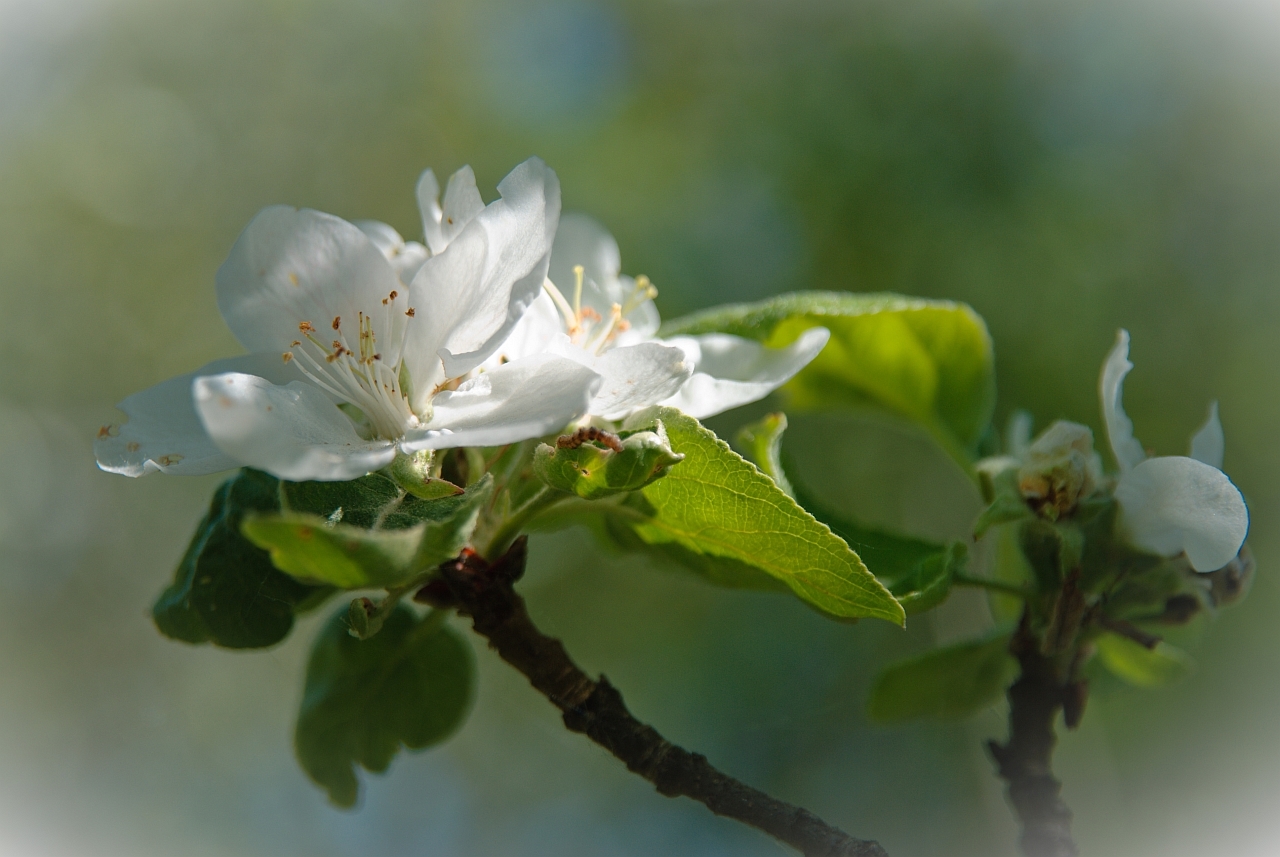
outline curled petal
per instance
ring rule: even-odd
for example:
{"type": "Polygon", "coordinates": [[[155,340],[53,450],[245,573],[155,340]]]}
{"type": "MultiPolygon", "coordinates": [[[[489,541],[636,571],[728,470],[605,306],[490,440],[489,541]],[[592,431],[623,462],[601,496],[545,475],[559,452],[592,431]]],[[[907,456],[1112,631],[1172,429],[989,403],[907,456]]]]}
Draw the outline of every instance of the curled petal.
{"type": "Polygon", "coordinates": [[[1124,525],[1135,546],[1165,556],[1174,556],[1185,552],[1193,568],[1201,572],[1214,571],[1224,566],[1236,556],[1248,532],[1248,512],[1241,493],[1219,469],[1191,458],[1171,456],[1147,459],[1122,475],[1115,488],[1115,496],[1123,512],[1124,525]]]}
{"type": "Polygon", "coordinates": [[[123,425],[104,426],[95,442],[95,455],[99,467],[105,471],[136,477],[159,471],[179,475],[201,475],[235,468],[241,465],[217,447],[206,431],[195,409],[191,387],[196,378],[228,372],[243,372],[270,377],[279,384],[302,378],[293,366],[284,364],[278,355],[248,355],[213,362],[194,372],[172,378],[128,397],[117,406],[129,417],[123,425]]]}
{"type": "Polygon", "coordinates": [[[342,481],[354,479],[391,462],[396,452],[394,444],[386,440],[366,441],[359,437],[348,417],[317,388],[306,382],[294,381],[282,387],[258,376],[233,372],[197,378],[193,385],[195,406],[205,429],[219,449],[240,464],[258,468],[287,481],[342,481]]]}
{"type": "Polygon", "coordinates": [[[1196,433],[1191,440],[1190,457],[1215,468],[1221,468],[1223,463],[1225,442],[1224,435],[1218,412],[1218,403],[1215,401],[1210,404],[1208,417],[1205,423],[1196,433]]]}
{"type": "Polygon", "coordinates": [[[560,430],[586,412],[600,380],[598,375],[582,364],[563,357],[544,354],[509,363],[481,374],[453,392],[441,392],[432,401],[433,417],[425,426],[408,431],[401,446],[407,453],[424,449],[466,446],[495,446],[546,435],[560,430]]]}
{"type": "Polygon", "coordinates": [[[1145,451],[1134,436],[1132,422],[1124,411],[1122,401],[1122,387],[1124,379],[1134,365],[1128,360],[1129,336],[1127,330],[1122,329],[1117,332],[1117,341],[1104,364],[1100,380],[1100,393],[1104,421],[1109,441],[1121,472],[1129,470],[1146,459],[1145,451]]]}
{"type": "Polygon", "coordinates": [[[701,419],[762,398],[786,382],[817,356],[829,339],[829,330],[816,326],[805,331],[793,344],[781,349],[768,348],[754,341],[726,334],[709,334],[693,337],[674,337],[662,342],[682,349],[695,372],[676,394],[662,403],[701,419]]]}
{"type": "Polygon", "coordinates": [[[424,228],[424,235],[432,255],[440,254],[448,245],[483,208],[484,204],[476,185],[474,174],[470,166],[464,166],[451,176],[446,190],[442,207],[439,201],[439,186],[432,170],[428,169],[420,177],[416,190],[424,228]]]}
{"type": "Polygon", "coordinates": [[[410,301],[418,311],[409,330],[405,353],[415,390],[414,409],[422,412],[434,387],[447,378],[457,378],[479,365],[499,347],[526,310],[540,294],[559,217],[560,197],[558,178],[541,160],[533,158],[516,167],[498,186],[502,198],[481,210],[440,254],[427,259],[411,285],[410,301]]]}
{"type": "Polygon", "coordinates": [[[676,394],[692,375],[694,366],[687,360],[682,349],[655,342],[647,342],[629,346],[616,347],[599,356],[591,366],[602,378],[600,388],[591,402],[589,413],[611,420],[622,419],[633,411],[661,402],[676,394]]]}
{"type": "Polygon", "coordinates": [[[246,227],[217,273],[217,304],[232,333],[251,353],[281,353],[302,337],[301,324],[309,323],[328,341],[340,323],[349,348],[356,350],[360,313],[370,317],[377,347],[388,365],[397,362],[404,320],[382,303],[391,292],[404,288],[391,264],[365,232],[342,219],[316,211],[276,206],[262,210],[246,227]]]}

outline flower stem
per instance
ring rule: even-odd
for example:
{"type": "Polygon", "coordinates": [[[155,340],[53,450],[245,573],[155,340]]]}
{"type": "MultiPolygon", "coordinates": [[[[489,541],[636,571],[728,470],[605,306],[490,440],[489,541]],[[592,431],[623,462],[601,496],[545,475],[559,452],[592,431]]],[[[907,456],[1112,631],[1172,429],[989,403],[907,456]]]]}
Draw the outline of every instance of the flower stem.
{"type": "Polygon", "coordinates": [[[441,566],[440,573],[460,613],[471,618],[475,629],[502,658],[523,674],[538,691],[563,712],[564,726],[602,746],[667,797],[687,796],[705,805],[711,812],[745,823],[802,852],[807,857],[887,857],[877,842],[857,839],[829,825],[805,809],[777,800],[717,770],[701,754],[691,753],[665,740],[655,729],[637,720],[627,709],[619,692],[603,676],[594,681],[572,661],[560,641],[543,634],[532,622],[522,598],[514,591],[513,583],[523,573],[527,540],[520,538],[493,563],[474,556],[441,566]]]}
{"type": "Polygon", "coordinates": [[[568,499],[568,494],[543,486],[523,504],[508,515],[496,528],[484,543],[476,545],[477,553],[486,558],[494,558],[506,552],[525,527],[536,517],[544,511],[562,500],[568,499]]]}
{"type": "Polygon", "coordinates": [[[1054,660],[1042,654],[1039,640],[1030,630],[1026,611],[1010,643],[1010,653],[1020,662],[1020,678],[1006,691],[1009,702],[1009,739],[1004,745],[989,740],[987,747],[1008,787],[1009,798],[1022,824],[1021,848],[1026,857],[1076,857],[1078,851],[1070,832],[1072,813],[1060,797],[1061,783],[1052,775],[1051,760],[1056,740],[1054,726],[1058,712],[1063,706],[1068,690],[1054,660]]]}

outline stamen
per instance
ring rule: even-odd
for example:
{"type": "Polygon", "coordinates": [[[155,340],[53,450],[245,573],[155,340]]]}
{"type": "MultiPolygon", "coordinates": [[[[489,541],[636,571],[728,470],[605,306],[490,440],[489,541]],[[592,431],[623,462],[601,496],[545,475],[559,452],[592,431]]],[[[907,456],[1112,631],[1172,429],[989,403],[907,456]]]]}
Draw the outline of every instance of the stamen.
{"type": "Polygon", "coordinates": [[[584,266],[580,265],[576,265],[572,268],[575,280],[575,286],[573,308],[575,319],[581,320],[581,301],[584,279],[584,266]]]}
{"type": "Polygon", "coordinates": [[[640,274],[635,281],[635,287],[623,306],[622,310],[623,316],[628,315],[646,301],[655,299],[658,295],[658,290],[652,284],[648,277],[640,274]]]}
{"type": "Polygon", "coordinates": [[[605,344],[615,335],[617,326],[622,319],[622,310],[620,304],[614,303],[611,308],[609,320],[604,326],[599,329],[583,347],[590,352],[598,354],[605,344]]]}
{"type": "Polygon", "coordinates": [[[548,277],[544,282],[543,287],[551,298],[563,317],[567,328],[571,336],[578,328],[578,320],[576,314],[563,295],[548,277]]]}

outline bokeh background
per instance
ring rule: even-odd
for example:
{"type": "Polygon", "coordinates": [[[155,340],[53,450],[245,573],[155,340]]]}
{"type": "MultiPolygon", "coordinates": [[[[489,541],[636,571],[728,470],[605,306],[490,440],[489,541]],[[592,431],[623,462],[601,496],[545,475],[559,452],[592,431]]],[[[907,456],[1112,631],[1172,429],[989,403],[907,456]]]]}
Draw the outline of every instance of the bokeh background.
{"type": "MultiPolygon", "coordinates": [[[[1221,399],[1229,472],[1250,499],[1259,576],[1248,601],[1194,631],[1195,674],[1156,692],[1098,685],[1082,730],[1061,738],[1058,765],[1085,855],[1280,854],[1280,534],[1280,289],[1280,8],[1265,0],[739,0],[488,0],[477,2],[0,0],[0,821],[3,857],[438,855],[780,855],[780,846],[687,802],[666,800],[559,722],[552,708],[506,666],[478,648],[479,686],[473,717],[447,747],[397,760],[350,814],[331,809],[292,762],[290,736],[313,619],[272,652],[230,653],[163,640],[148,617],[218,479],[125,479],[95,470],[90,439],[125,394],[239,349],[215,312],[212,275],[240,229],[261,206],[282,202],[386,221],[417,238],[412,186],[420,169],[473,165],[487,194],[513,164],[537,153],[560,172],[566,206],[600,217],[620,239],[626,271],[652,276],[664,315],[801,288],[896,292],[969,301],[989,322],[998,356],[1000,420],[1015,407],[1098,425],[1095,376],[1119,325],[1133,331],[1135,364],[1125,399],[1144,443],[1164,453],[1182,452],[1211,398],[1221,399]]],[[[716,590],[640,559],[611,558],[573,531],[538,538],[526,591],[535,616],[590,669],[607,671],[639,715],[732,773],[887,846],[892,855],[1013,855],[1016,832],[979,742],[1004,734],[999,710],[962,722],[873,728],[861,713],[875,667],[989,623],[982,599],[961,597],[908,629],[830,623],[788,598],[716,590]]],[[[816,487],[872,519],[929,534],[962,534],[978,502],[957,472],[910,431],[866,416],[796,419],[791,447],[816,487]]],[[[714,423],[729,434],[744,413],[714,423]]]]}

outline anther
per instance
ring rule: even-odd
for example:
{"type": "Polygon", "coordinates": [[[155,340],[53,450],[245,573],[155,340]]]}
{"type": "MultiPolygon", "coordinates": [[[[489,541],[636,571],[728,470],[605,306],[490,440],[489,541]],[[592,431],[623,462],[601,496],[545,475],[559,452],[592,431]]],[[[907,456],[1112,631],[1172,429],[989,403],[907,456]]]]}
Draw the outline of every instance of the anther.
{"type": "Polygon", "coordinates": [[[291,347],[297,347],[301,345],[301,341],[297,340],[294,340],[291,344],[290,348],[291,347]]]}
{"type": "Polygon", "coordinates": [[[311,332],[315,330],[314,326],[308,321],[302,321],[299,325],[299,331],[304,333],[311,332]]]}
{"type": "Polygon", "coordinates": [[[398,290],[392,290],[389,295],[390,300],[395,300],[398,295],[398,290]]]}
{"type": "Polygon", "coordinates": [[[336,331],[340,329],[340,323],[341,319],[340,316],[335,316],[332,323],[332,329],[336,331]]]}
{"type": "Polygon", "coordinates": [[[406,311],[405,315],[411,318],[415,316],[415,310],[412,306],[406,311]]]}
{"type": "Polygon", "coordinates": [[[288,363],[292,360],[294,356],[292,352],[284,352],[282,355],[282,360],[284,363],[288,363]]]}

